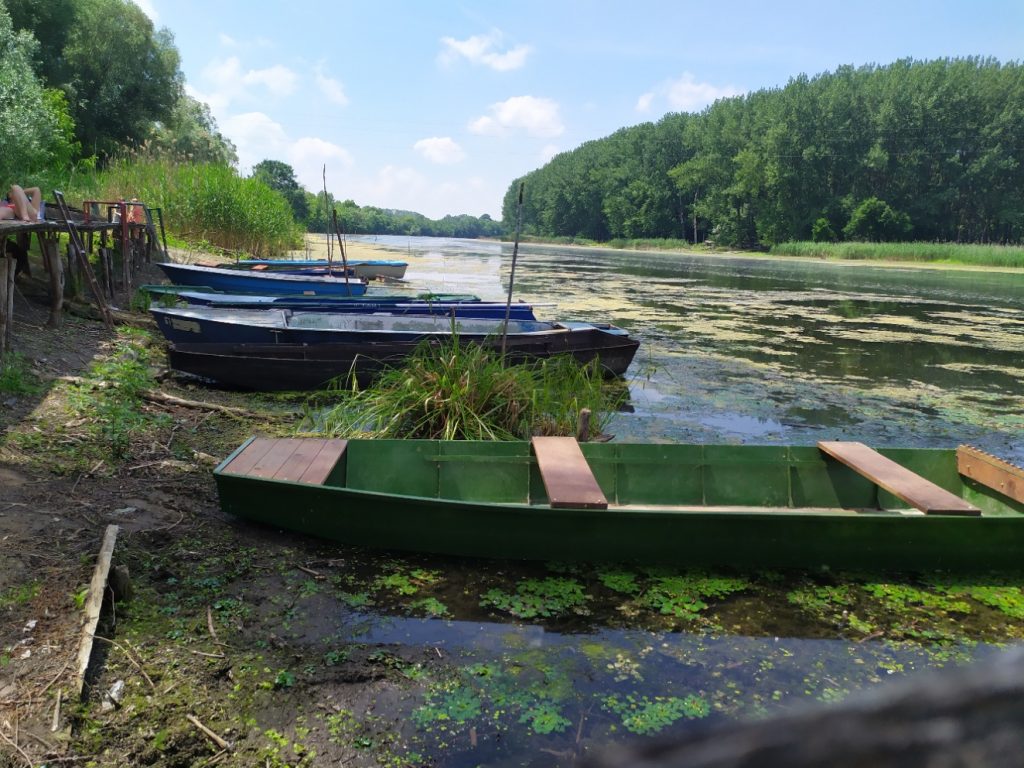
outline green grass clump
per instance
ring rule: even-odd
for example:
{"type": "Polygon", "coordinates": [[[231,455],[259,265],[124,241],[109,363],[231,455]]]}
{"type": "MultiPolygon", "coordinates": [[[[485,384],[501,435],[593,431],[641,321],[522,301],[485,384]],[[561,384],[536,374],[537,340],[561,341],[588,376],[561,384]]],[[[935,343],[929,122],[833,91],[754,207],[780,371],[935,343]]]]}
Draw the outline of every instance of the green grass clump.
{"type": "Polygon", "coordinates": [[[340,403],[307,419],[305,428],[312,422],[317,430],[340,436],[460,440],[524,440],[533,435],[575,435],[580,410],[590,408],[592,431],[600,432],[622,395],[611,391],[602,379],[598,361],[582,366],[566,355],[526,364],[505,365],[499,354],[478,345],[460,342],[457,336],[439,345],[421,344],[404,367],[386,371],[372,388],[344,392],[340,403]]]}
{"type": "Polygon", "coordinates": [[[927,263],[940,263],[976,266],[1024,268],[1024,247],[1014,246],[945,243],[922,243],[918,242],[902,243],[842,242],[841,243],[789,242],[775,245],[770,249],[772,255],[845,260],[870,260],[927,263]]]}
{"type": "Polygon", "coordinates": [[[15,395],[32,395],[37,394],[43,389],[37,379],[30,371],[28,362],[21,353],[9,352],[0,363],[0,393],[15,395]]]}

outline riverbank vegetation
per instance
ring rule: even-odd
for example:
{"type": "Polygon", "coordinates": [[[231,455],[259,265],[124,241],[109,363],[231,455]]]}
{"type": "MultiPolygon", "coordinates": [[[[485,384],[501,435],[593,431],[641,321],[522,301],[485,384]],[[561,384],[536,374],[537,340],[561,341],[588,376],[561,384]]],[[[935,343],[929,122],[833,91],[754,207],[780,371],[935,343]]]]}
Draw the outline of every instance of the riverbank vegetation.
{"type": "Polygon", "coordinates": [[[1012,246],[942,243],[880,243],[852,242],[836,243],[788,242],[774,245],[770,251],[772,255],[830,259],[948,264],[985,267],[1024,268],[1024,246],[1012,246]]]}
{"type": "Polygon", "coordinates": [[[670,114],[656,123],[639,124],[556,156],[545,166],[511,182],[503,204],[503,219],[514,222],[519,184],[526,183],[522,215],[524,233],[545,237],[581,237],[602,243],[619,238],[679,238],[694,243],[711,239],[721,247],[763,249],[790,241],[910,241],[1014,244],[1024,239],[1024,166],[1015,159],[1024,140],[1024,67],[1019,63],[1002,64],[991,59],[967,58],[926,61],[903,60],[884,66],[842,67],[831,73],[796,77],[785,87],[720,100],[701,113],[670,114]]]}
{"type": "Polygon", "coordinates": [[[603,381],[598,361],[583,367],[570,357],[545,359],[531,365],[507,365],[499,354],[478,345],[467,344],[456,337],[440,344],[422,343],[405,366],[385,373],[371,389],[354,388],[332,407],[312,412],[303,428],[345,437],[364,436],[399,438],[482,440],[523,440],[535,435],[575,435],[582,409],[591,413],[590,428],[598,434],[626,394],[625,389],[603,381]]]}

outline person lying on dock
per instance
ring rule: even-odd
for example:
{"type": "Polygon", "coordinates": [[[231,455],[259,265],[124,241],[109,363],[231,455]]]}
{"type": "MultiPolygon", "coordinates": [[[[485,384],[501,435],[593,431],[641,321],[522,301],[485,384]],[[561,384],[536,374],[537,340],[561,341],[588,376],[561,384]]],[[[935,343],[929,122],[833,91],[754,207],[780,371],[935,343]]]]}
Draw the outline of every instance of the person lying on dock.
{"type": "Polygon", "coordinates": [[[7,199],[0,202],[0,220],[19,220],[23,222],[40,221],[44,219],[44,205],[40,188],[36,187],[25,189],[14,183],[10,189],[7,199]]]}

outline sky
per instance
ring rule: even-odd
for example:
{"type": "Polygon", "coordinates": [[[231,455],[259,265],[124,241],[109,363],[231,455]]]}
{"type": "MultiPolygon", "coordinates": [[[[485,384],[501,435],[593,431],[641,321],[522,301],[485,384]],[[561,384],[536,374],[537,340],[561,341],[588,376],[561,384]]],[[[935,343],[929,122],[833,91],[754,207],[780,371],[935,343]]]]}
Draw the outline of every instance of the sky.
{"type": "Polygon", "coordinates": [[[222,133],[236,144],[242,174],[265,158],[291,164],[300,183],[310,191],[328,190],[339,200],[420,212],[432,218],[465,213],[500,218],[502,198],[514,179],[545,164],[555,154],[672,112],[700,112],[719,98],[785,85],[792,77],[830,72],[843,65],[887,64],[896,60],[983,56],[1005,63],[1024,60],[1024,0],[711,1],[707,0],[518,0],[514,2],[426,0],[346,0],[263,3],[252,0],[134,0],[156,24],[174,34],[189,94],[209,105],[222,133]]]}

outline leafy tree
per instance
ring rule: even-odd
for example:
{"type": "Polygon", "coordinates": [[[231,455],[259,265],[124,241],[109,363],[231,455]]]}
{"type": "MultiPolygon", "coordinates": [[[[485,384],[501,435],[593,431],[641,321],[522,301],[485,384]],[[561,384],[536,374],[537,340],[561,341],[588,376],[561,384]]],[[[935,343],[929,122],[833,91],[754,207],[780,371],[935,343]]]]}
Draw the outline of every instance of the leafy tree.
{"type": "Polygon", "coordinates": [[[274,190],[280,193],[288,202],[297,221],[305,222],[309,215],[309,209],[305,191],[299,184],[295,176],[294,169],[288,164],[281,161],[265,159],[253,167],[252,177],[258,179],[274,190]]]}
{"type": "Polygon", "coordinates": [[[907,214],[896,211],[884,201],[873,197],[863,201],[855,208],[847,225],[844,229],[844,235],[851,240],[881,241],[904,240],[911,230],[911,221],[907,214]]]}
{"type": "Polygon", "coordinates": [[[69,121],[64,102],[59,93],[45,90],[33,72],[31,63],[38,47],[36,40],[26,31],[15,32],[9,15],[4,7],[0,7],[0,85],[0,177],[5,185],[14,179],[24,182],[45,168],[66,164],[74,149],[67,132],[69,121]]]}
{"type": "Polygon", "coordinates": [[[64,49],[76,17],[76,0],[0,0],[0,7],[6,7],[8,11],[15,30],[30,32],[40,45],[33,55],[34,69],[45,85],[52,87],[60,87],[65,83],[66,72],[64,49]]]}
{"type": "Polygon", "coordinates": [[[86,153],[107,157],[122,146],[141,144],[149,135],[154,121],[168,122],[183,90],[183,77],[179,68],[179,54],[167,29],[155,31],[149,18],[131,0],[77,0],[75,17],[64,50],[68,103],[77,127],[77,135],[86,153]]]}
{"type": "Polygon", "coordinates": [[[148,144],[153,150],[170,155],[179,159],[197,163],[211,163],[232,166],[236,165],[238,160],[235,144],[221,134],[207,104],[200,102],[183,92],[168,120],[153,125],[148,144]]]}

